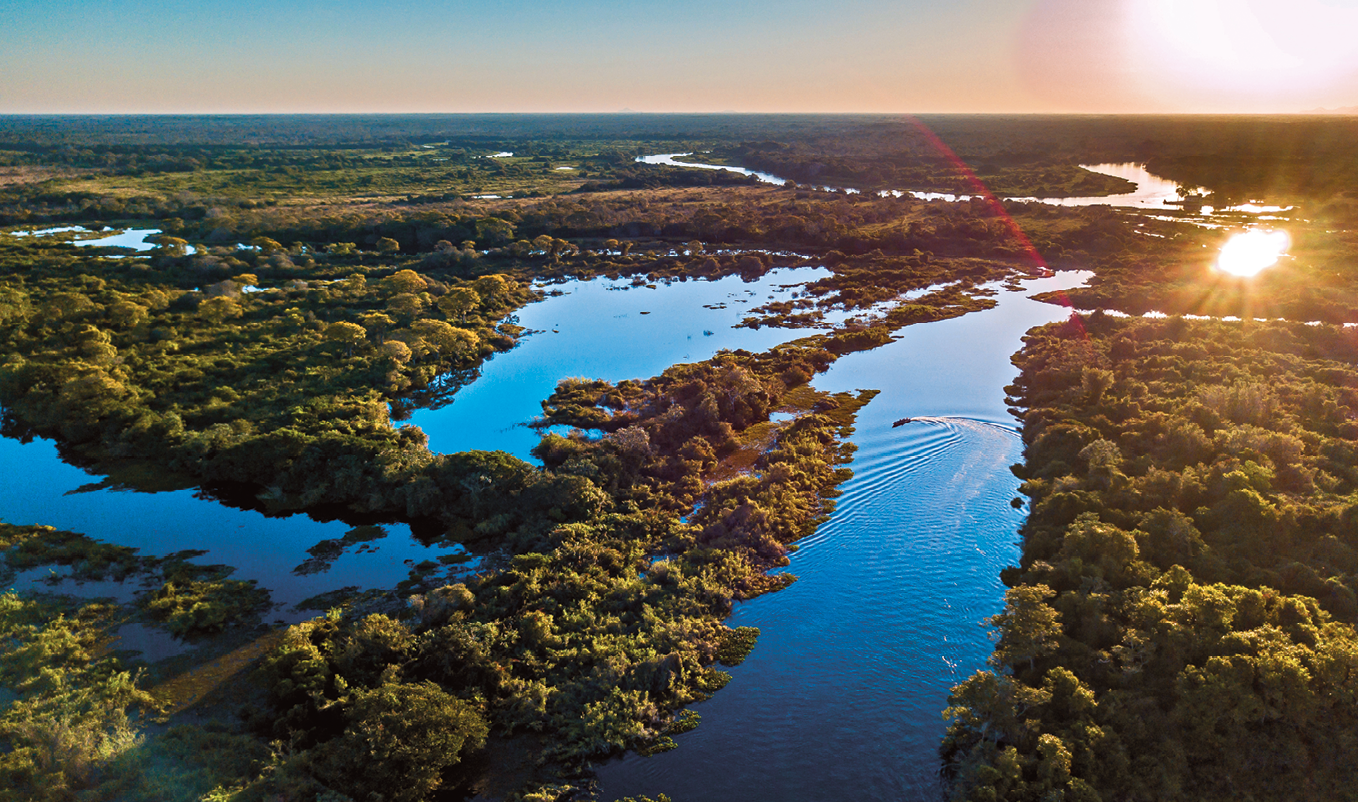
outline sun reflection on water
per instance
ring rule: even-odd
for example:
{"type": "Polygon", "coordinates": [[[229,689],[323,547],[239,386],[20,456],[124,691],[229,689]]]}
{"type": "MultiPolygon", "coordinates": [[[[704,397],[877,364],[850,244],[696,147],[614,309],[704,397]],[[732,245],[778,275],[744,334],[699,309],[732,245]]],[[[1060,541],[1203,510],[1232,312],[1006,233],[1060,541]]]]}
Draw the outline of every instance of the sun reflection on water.
{"type": "Polygon", "coordinates": [[[1222,247],[1216,263],[1216,269],[1229,274],[1239,276],[1253,276],[1276,264],[1287,251],[1291,243],[1290,238],[1286,231],[1255,229],[1234,235],[1222,247]]]}

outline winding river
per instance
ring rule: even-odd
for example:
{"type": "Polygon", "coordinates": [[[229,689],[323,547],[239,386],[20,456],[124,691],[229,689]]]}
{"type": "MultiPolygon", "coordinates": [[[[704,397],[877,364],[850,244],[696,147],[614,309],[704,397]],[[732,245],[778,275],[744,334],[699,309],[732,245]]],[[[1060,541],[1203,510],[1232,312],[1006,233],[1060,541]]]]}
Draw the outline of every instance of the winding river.
{"type": "MultiPolygon", "coordinates": [[[[1017,559],[1016,531],[1023,514],[1010,506],[1017,484],[1007,467],[1020,459],[1020,444],[1003,404],[1003,388],[1016,374],[1009,360],[1028,328],[1064,317],[1065,309],[1028,299],[1031,293],[1077,285],[1085,275],[1065,273],[1000,293],[997,307],[956,319],[907,327],[891,345],[842,358],[814,382],[822,390],[882,390],[859,414],[851,479],[832,518],[798,546],[789,569],[802,578],[787,590],[738,606],[730,624],[761,627],[760,643],[726,689],[695,709],[705,718],[698,730],[679,737],[680,749],[651,758],[628,757],[599,768],[604,799],[662,791],[676,800],[938,799],[937,747],[948,688],[983,665],[992,647],[982,622],[1001,605],[1000,569],[1017,559]],[[891,422],[909,416],[916,421],[895,429],[891,422]]],[[[765,349],[807,333],[799,330],[734,328],[749,308],[794,293],[827,271],[802,268],[772,271],[756,280],[677,281],[649,286],[603,280],[555,285],[557,293],[520,311],[520,322],[534,331],[518,348],[496,357],[443,408],[418,411],[411,422],[425,428],[436,451],[500,447],[525,458],[538,437],[524,424],[558,380],[574,375],[619,379],[654,375],[675,362],[703,360],[722,348],[765,349]]],[[[274,594],[273,621],[296,621],[315,613],[294,606],[309,596],[343,587],[388,588],[405,577],[413,564],[449,551],[420,544],[405,525],[387,525],[354,539],[351,525],[235,509],[193,489],[145,494],[113,486],[61,461],[52,442],[0,440],[0,471],[10,478],[0,499],[0,521],[41,522],[160,555],[186,548],[207,549],[197,562],[233,565],[235,578],[256,580],[274,594]],[[332,562],[298,571],[326,541],[342,545],[332,562]]],[[[186,649],[136,624],[123,628],[123,648],[141,649],[150,662],[186,649]]],[[[56,587],[81,596],[126,596],[135,589],[116,584],[67,582],[56,587]]],[[[17,576],[14,585],[31,587],[51,574],[42,569],[17,576]]]]}
{"type": "Polygon", "coordinates": [[[1003,590],[997,575],[1019,557],[1016,532],[1024,514],[1009,505],[1019,485],[1008,467],[1021,460],[1021,444],[1002,400],[1017,371],[1009,360],[1028,328],[1062,319],[1066,309],[1030,300],[1030,293],[1075,287],[1089,275],[1065,273],[1000,294],[998,307],[959,318],[904,328],[895,343],[842,358],[813,383],[823,390],[879,389],[883,392],[861,410],[853,440],[858,449],[834,515],[792,555],[789,570],[800,578],[789,589],[739,605],[728,624],[761,628],[759,643],[723,691],[693,709],[704,718],[697,730],[678,737],[679,749],[648,758],[629,755],[599,769],[603,800],[664,792],[677,802],[870,799],[939,800],[937,747],[945,725],[940,715],[951,687],[983,666],[993,646],[982,621],[1000,610],[1003,590]],[[894,429],[892,423],[906,416],[916,420],[894,429]]]}
{"type": "MultiPolygon", "coordinates": [[[[666,792],[677,802],[715,800],[939,799],[937,747],[948,689],[983,665],[992,647],[983,621],[1001,607],[999,571],[1017,559],[1016,531],[1024,512],[1009,505],[1018,487],[1007,466],[1021,460],[1020,442],[1002,401],[1016,372],[1009,360],[1028,328],[1062,318],[1066,309],[1030,300],[1032,293],[1075,286],[1087,275],[1066,273],[1001,292],[994,309],[903,329],[893,344],[843,357],[813,383],[822,390],[882,390],[859,414],[851,478],[833,516],[792,555],[790,570],[801,578],[788,589],[738,606],[730,622],[763,630],[757,647],[726,689],[695,708],[704,718],[698,730],[679,737],[680,749],[648,759],[630,755],[599,768],[603,799],[666,792]],[[915,421],[894,429],[891,422],[906,416],[915,421]]],[[[795,330],[735,328],[750,307],[792,295],[827,271],[803,268],[772,271],[756,280],[676,281],[651,285],[602,280],[547,286],[560,291],[520,311],[519,322],[533,331],[518,348],[497,356],[444,407],[417,411],[408,424],[424,428],[435,451],[498,447],[527,459],[538,436],[526,426],[558,380],[574,375],[612,379],[649,377],[674,363],[706,359],[721,348],[765,349],[807,333],[795,330]]],[[[159,555],[185,548],[208,549],[197,561],[232,565],[235,578],[254,579],[274,594],[273,620],[295,621],[314,613],[294,607],[309,596],[342,587],[391,588],[416,563],[449,551],[423,545],[402,525],[388,525],[354,538],[351,525],[235,509],[192,489],[148,494],[112,487],[61,461],[52,442],[0,440],[0,471],[10,478],[0,499],[0,521],[46,523],[159,555]],[[334,561],[298,571],[328,540],[334,561]]],[[[151,661],[177,652],[134,626],[124,629],[125,642],[151,661]]],[[[125,596],[131,591],[114,583],[66,583],[58,589],[88,596],[125,596]]],[[[16,577],[16,585],[31,587],[48,573],[44,569],[16,577]]]]}
{"type": "MultiPolygon", "coordinates": [[[[1004,200],[1073,207],[1104,205],[1143,211],[1180,212],[1182,187],[1178,183],[1150,173],[1142,163],[1102,163],[1080,166],[1089,172],[1121,178],[1137,185],[1132,192],[1113,195],[1080,197],[1009,197],[1004,200]]],[[[1220,218],[1240,219],[1275,220],[1293,208],[1252,202],[1224,209],[1202,206],[1197,213],[1184,216],[1184,221],[1207,227],[1220,227],[1219,223],[1203,222],[1220,218]]],[[[637,157],[636,162],[645,164],[727,171],[755,177],[761,182],[779,186],[785,185],[789,179],[739,166],[710,164],[688,160],[693,153],[672,153],[637,157]]],[[[888,189],[877,192],[879,196],[910,197],[918,200],[954,202],[971,200],[973,196],[940,192],[888,189]]],[[[813,188],[857,194],[859,189],[819,186],[813,188]]]]}
{"type": "MultiPolygon", "coordinates": [[[[813,382],[822,391],[881,390],[857,417],[853,471],[833,515],[791,555],[789,570],[800,578],[789,589],[738,605],[728,624],[761,628],[759,643],[723,691],[693,709],[704,717],[700,728],[678,737],[679,749],[646,759],[632,754],[598,767],[602,800],[666,793],[676,802],[877,799],[940,800],[937,747],[945,726],[940,715],[951,687],[984,665],[993,647],[984,622],[1002,606],[1001,570],[1018,558],[1017,531],[1025,512],[1010,505],[1019,485],[1008,466],[1021,460],[1021,444],[1004,404],[1004,388],[1017,374],[1010,360],[1029,328],[1064,318],[1067,309],[1031,300],[1032,293],[1077,287],[1089,274],[1063,273],[1000,292],[995,309],[905,328],[885,347],[845,356],[813,382]]],[[[676,363],[706,360],[720,349],[764,350],[808,333],[796,330],[736,328],[750,308],[792,295],[829,271],[804,268],[772,271],[760,278],[678,282],[576,281],[546,286],[550,296],[519,311],[518,322],[532,331],[514,350],[495,356],[444,406],[416,411],[407,423],[424,429],[435,452],[501,448],[527,460],[539,436],[527,426],[557,382],[572,375],[613,380],[649,377],[676,363]]],[[[451,551],[423,544],[401,523],[359,531],[347,523],[234,509],[197,490],[141,493],[109,485],[62,461],[53,443],[0,439],[0,469],[7,478],[0,500],[0,521],[46,524],[161,555],[186,548],[207,549],[197,562],[230,564],[235,578],[255,580],[272,592],[276,607],[269,619],[292,622],[314,614],[295,605],[311,596],[340,588],[389,588],[406,577],[412,565],[451,551]]],[[[1135,192],[1098,198],[1014,199],[1065,205],[1107,204],[1150,211],[1174,209],[1180,188],[1137,165],[1089,165],[1086,169],[1135,181],[1135,192]]],[[[149,229],[94,239],[75,227],[31,233],[64,236],[81,245],[116,245],[146,251],[149,229]]],[[[132,625],[124,630],[125,641],[151,662],[180,650],[132,625]]],[[[776,185],[785,179],[740,167],[675,160],[691,154],[659,154],[638,162],[739,172],[776,185]]],[[[122,584],[57,582],[56,589],[86,596],[128,596],[122,584]]],[[[53,574],[43,568],[13,577],[17,587],[34,587],[53,574]]],[[[887,190],[925,200],[966,201],[966,195],[887,190]]],[[[1247,213],[1286,211],[1262,206],[1247,213]]]]}

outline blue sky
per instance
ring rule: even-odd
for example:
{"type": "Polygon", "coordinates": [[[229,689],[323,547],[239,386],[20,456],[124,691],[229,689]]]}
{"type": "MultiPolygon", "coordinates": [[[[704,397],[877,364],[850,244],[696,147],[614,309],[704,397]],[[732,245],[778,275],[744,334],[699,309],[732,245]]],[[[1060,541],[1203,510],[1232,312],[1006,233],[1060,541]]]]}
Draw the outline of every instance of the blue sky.
{"type": "Polygon", "coordinates": [[[1261,0],[955,0],[871,0],[755,2],[562,0],[554,3],[401,1],[377,4],[343,0],[184,2],[116,0],[8,0],[0,10],[0,112],[310,112],[647,111],[1001,112],[1014,111],[1287,111],[1358,104],[1358,57],[1321,59],[1312,54],[1356,49],[1325,38],[1358,16],[1356,0],[1294,0],[1284,25],[1261,0]]]}

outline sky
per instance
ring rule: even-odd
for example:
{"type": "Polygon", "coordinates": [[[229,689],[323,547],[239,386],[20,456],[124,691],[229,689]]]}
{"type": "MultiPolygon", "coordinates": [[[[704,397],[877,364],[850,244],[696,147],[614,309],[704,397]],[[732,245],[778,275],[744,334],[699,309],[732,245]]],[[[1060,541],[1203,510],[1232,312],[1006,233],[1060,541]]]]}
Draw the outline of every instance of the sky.
{"type": "Polygon", "coordinates": [[[336,0],[6,0],[0,4],[0,113],[573,112],[804,112],[1149,113],[1288,112],[1358,106],[1358,0],[763,0],[557,0],[553,2],[394,0],[382,3],[336,0]]]}

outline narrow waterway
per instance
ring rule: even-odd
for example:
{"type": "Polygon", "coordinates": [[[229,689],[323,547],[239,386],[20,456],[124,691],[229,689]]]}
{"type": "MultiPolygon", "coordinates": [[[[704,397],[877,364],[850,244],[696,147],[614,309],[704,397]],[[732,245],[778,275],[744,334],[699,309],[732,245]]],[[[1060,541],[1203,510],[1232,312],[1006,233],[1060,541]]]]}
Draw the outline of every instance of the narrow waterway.
{"type": "MultiPolygon", "coordinates": [[[[1184,190],[1178,183],[1150,173],[1141,163],[1104,163],[1079,166],[1090,172],[1122,178],[1137,185],[1132,192],[1101,196],[1037,198],[1033,197],[1011,197],[1004,200],[1073,207],[1104,205],[1143,211],[1178,212],[1182,210],[1181,197],[1184,190]]],[[[1177,219],[1206,227],[1220,227],[1218,223],[1203,222],[1216,219],[1269,221],[1283,219],[1280,215],[1290,212],[1294,208],[1253,202],[1222,209],[1202,205],[1195,213],[1177,219]]],[[[677,159],[694,155],[688,152],[637,157],[637,163],[734,172],[755,177],[761,182],[781,186],[788,180],[773,174],[732,165],[716,165],[677,159]]],[[[972,200],[972,195],[925,191],[888,189],[877,191],[880,196],[911,197],[917,200],[955,202],[972,200]]],[[[856,188],[819,186],[812,188],[856,194],[860,191],[856,188]]]]}
{"type": "Polygon", "coordinates": [[[798,546],[788,570],[800,577],[789,589],[739,605],[728,624],[761,628],[760,642],[723,691],[693,709],[704,718],[698,729],[678,737],[679,749],[647,759],[632,755],[599,768],[603,799],[664,792],[677,802],[807,800],[939,800],[938,750],[948,689],[983,666],[992,648],[984,621],[1001,608],[1000,570],[1018,559],[1017,529],[1024,513],[1010,506],[1018,485],[1008,466],[1021,460],[1021,445],[1002,399],[1017,372],[1009,361],[1028,328],[1064,318],[1067,310],[1028,299],[1034,292],[1075,287],[1088,275],[1066,273],[1004,293],[995,309],[904,329],[894,344],[844,357],[814,383],[825,390],[880,389],[881,393],[859,413],[851,478],[832,518],[798,546]],[[917,420],[894,428],[891,423],[907,416],[917,420]]]}

